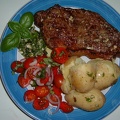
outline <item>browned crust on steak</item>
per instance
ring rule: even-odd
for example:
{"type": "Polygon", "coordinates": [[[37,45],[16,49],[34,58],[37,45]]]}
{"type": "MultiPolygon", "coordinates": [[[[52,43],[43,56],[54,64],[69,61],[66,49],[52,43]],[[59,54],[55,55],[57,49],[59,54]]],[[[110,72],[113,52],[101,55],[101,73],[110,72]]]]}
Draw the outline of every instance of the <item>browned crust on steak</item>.
{"type": "Polygon", "coordinates": [[[120,53],[120,32],[112,26],[104,19],[98,14],[94,12],[87,10],[81,9],[77,9],[65,8],[58,5],[56,5],[44,11],[38,11],[34,16],[35,21],[35,25],[39,27],[43,33],[44,39],[47,45],[52,49],[56,47],[61,47],[61,46],[65,47],[68,51],[69,52],[69,56],[76,55],[80,56],[85,55],[89,57],[90,58],[96,58],[98,57],[106,59],[111,59],[115,57],[116,57],[117,53],[120,53]]]}

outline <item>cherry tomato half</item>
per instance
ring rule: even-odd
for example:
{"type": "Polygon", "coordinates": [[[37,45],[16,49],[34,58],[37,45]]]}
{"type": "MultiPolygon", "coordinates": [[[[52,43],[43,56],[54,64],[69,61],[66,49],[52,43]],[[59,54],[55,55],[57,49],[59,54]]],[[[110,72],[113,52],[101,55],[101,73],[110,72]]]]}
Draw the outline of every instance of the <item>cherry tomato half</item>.
{"type": "MultiPolygon", "coordinates": [[[[30,66],[28,70],[27,68],[26,77],[32,79],[36,76],[37,72],[35,75],[34,73],[38,68],[35,66],[31,67],[30,66]]],[[[39,72],[39,71],[38,70],[38,72],[39,72]]]]}
{"type": "Polygon", "coordinates": [[[57,74],[59,75],[55,75],[54,78],[54,83],[56,87],[61,88],[62,83],[64,79],[62,74],[57,74]]]}
{"type": "Polygon", "coordinates": [[[50,69],[52,69],[53,73],[54,76],[60,73],[60,68],[58,66],[54,66],[50,69]]]}
{"type": "Polygon", "coordinates": [[[55,86],[55,85],[52,87],[52,91],[55,92],[53,93],[59,96],[60,94],[61,96],[62,90],[55,86]]]}
{"type": "Polygon", "coordinates": [[[69,113],[73,111],[74,110],[73,106],[69,105],[68,103],[63,101],[63,102],[60,103],[60,107],[61,111],[65,113],[69,113]]]}
{"type": "Polygon", "coordinates": [[[28,58],[24,61],[24,65],[23,63],[25,69],[27,69],[31,66],[29,65],[36,59],[34,57],[30,57],[28,58]]]}
{"type": "Polygon", "coordinates": [[[18,77],[18,84],[23,88],[27,87],[30,83],[31,80],[28,78],[24,78],[23,74],[20,74],[18,77]]]}
{"type": "Polygon", "coordinates": [[[46,71],[45,76],[44,78],[40,78],[40,82],[44,84],[45,84],[49,81],[49,77],[47,72],[46,71]]]}
{"type": "Polygon", "coordinates": [[[65,63],[68,59],[68,54],[67,50],[63,47],[58,47],[54,49],[53,48],[51,55],[53,56],[51,56],[54,61],[61,64],[65,63]]]}
{"type": "Polygon", "coordinates": [[[23,63],[19,61],[14,61],[13,63],[12,61],[11,67],[12,71],[19,73],[23,73],[24,71],[23,63]]]}
{"type": "Polygon", "coordinates": [[[40,68],[44,68],[46,65],[44,62],[44,58],[46,58],[48,57],[44,55],[42,56],[38,56],[36,57],[37,61],[37,66],[42,67],[40,68]]]}
{"type": "MultiPolygon", "coordinates": [[[[62,101],[62,95],[56,95],[56,94],[52,94],[50,95],[50,98],[53,102],[58,102],[58,99],[60,100],[60,103],[62,101]],[[56,97],[56,96],[58,96],[56,97]],[[58,98],[57,98],[58,97],[58,98]]],[[[57,104],[54,104],[54,103],[50,102],[52,105],[57,106],[57,104]]]]}
{"type": "MultiPolygon", "coordinates": [[[[61,89],[60,89],[55,86],[53,86],[51,92],[50,99],[55,102],[59,101],[58,100],[55,95],[57,95],[57,96],[61,102],[62,100],[62,94],[60,93],[62,93],[61,89]]],[[[53,105],[56,105],[54,104],[50,103],[53,105]]]]}
{"type": "Polygon", "coordinates": [[[34,90],[27,90],[24,94],[24,98],[25,102],[33,102],[36,98],[37,97],[34,90]]]}
{"type": "Polygon", "coordinates": [[[48,95],[50,91],[48,87],[49,86],[38,86],[35,88],[35,92],[38,97],[44,97],[48,95]]]}
{"type": "Polygon", "coordinates": [[[43,98],[36,98],[33,103],[33,105],[34,109],[38,110],[42,110],[46,109],[49,105],[49,101],[47,99],[43,98]]]}

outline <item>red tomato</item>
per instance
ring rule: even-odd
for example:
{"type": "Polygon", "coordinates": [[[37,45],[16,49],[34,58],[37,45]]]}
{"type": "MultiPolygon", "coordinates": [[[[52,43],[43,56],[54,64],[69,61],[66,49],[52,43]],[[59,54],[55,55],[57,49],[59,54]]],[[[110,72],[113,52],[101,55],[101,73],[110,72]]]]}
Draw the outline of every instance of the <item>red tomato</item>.
{"type": "Polygon", "coordinates": [[[57,74],[59,75],[54,76],[54,85],[59,88],[61,88],[62,83],[64,79],[62,74],[57,74]]]}
{"type": "Polygon", "coordinates": [[[62,112],[69,113],[73,111],[74,110],[73,106],[72,106],[67,103],[63,101],[63,102],[60,103],[60,108],[62,112]]]}
{"type": "Polygon", "coordinates": [[[37,61],[37,66],[42,67],[42,68],[46,66],[46,64],[45,64],[43,59],[48,57],[44,55],[42,56],[38,56],[36,57],[37,61]]]}
{"type": "MultiPolygon", "coordinates": [[[[61,89],[60,89],[55,86],[54,85],[51,91],[52,95],[51,93],[50,99],[55,102],[59,101],[58,100],[56,97],[56,96],[53,95],[57,95],[60,101],[62,101],[62,97],[61,93],[62,93],[61,89]]],[[[54,104],[50,103],[53,105],[56,105],[54,104]]]]}
{"type": "Polygon", "coordinates": [[[62,92],[61,89],[57,88],[59,87],[53,86],[52,90],[54,93],[55,94],[59,96],[59,94],[60,96],[62,92]]]}
{"type": "Polygon", "coordinates": [[[53,66],[55,67],[52,67],[53,74],[54,76],[60,73],[60,68],[57,66],[53,66]]]}
{"type": "Polygon", "coordinates": [[[49,80],[49,78],[48,73],[46,73],[44,78],[40,78],[40,82],[44,84],[46,84],[49,80]]]}
{"type": "MultiPolygon", "coordinates": [[[[50,98],[53,102],[58,102],[58,98],[59,98],[60,102],[62,101],[62,95],[56,95],[56,94],[52,94],[50,95],[50,98]],[[58,96],[56,97],[56,96],[58,96]],[[59,97],[57,98],[57,97],[59,97]]],[[[57,104],[54,104],[50,102],[52,105],[56,106],[57,104]]]]}
{"type": "Polygon", "coordinates": [[[48,87],[49,86],[38,86],[35,88],[35,92],[38,97],[44,97],[48,95],[50,91],[48,87]]]}
{"type": "Polygon", "coordinates": [[[27,102],[33,102],[35,100],[36,96],[35,91],[33,90],[27,90],[24,94],[24,100],[27,102]]]}
{"type": "Polygon", "coordinates": [[[27,87],[30,83],[31,80],[28,78],[25,79],[23,75],[24,74],[20,74],[18,77],[18,84],[23,88],[27,87]]]}
{"type": "Polygon", "coordinates": [[[12,71],[19,73],[23,73],[24,71],[23,63],[19,61],[14,61],[13,63],[12,61],[11,67],[12,71]]]}
{"type": "Polygon", "coordinates": [[[33,57],[29,57],[31,58],[27,58],[24,62],[24,68],[27,69],[30,67],[30,63],[31,63],[36,59],[33,57]]]}
{"type": "Polygon", "coordinates": [[[43,98],[36,98],[33,103],[33,105],[34,109],[38,110],[42,110],[46,109],[49,105],[49,101],[47,99],[43,98]]]}
{"type": "Polygon", "coordinates": [[[68,59],[68,53],[64,47],[57,47],[59,48],[55,48],[52,52],[51,55],[53,56],[51,56],[54,61],[61,64],[65,63],[68,59]]]}
{"type": "Polygon", "coordinates": [[[29,67],[29,69],[27,69],[26,77],[31,79],[36,78],[40,80],[40,83],[46,84],[49,80],[49,76],[45,69],[44,68],[41,70],[42,69],[36,66],[32,66],[34,67],[29,67]],[[41,73],[39,76],[39,71],[41,73]],[[35,72],[36,72],[36,73],[35,74],[35,72]]]}
{"type": "MultiPolygon", "coordinates": [[[[27,70],[26,77],[32,79],[35,77],[35,74],[33,74],[35,70],[39,69],[35,66],[34,66],[32,67],[31,67],[27,70]]],[[[36,74],[37,74],[37,73],[36,72],[36,74]]]]}

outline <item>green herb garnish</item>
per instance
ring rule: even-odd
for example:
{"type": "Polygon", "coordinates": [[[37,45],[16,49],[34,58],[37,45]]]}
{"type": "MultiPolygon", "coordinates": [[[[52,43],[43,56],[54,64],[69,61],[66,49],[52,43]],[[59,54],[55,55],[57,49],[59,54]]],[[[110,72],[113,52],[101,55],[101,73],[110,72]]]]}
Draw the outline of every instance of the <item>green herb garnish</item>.
{"type": "Polygon", "coordinates": [[[24,13],[21,17],[19,22],[13,21],[8,22],[8,25],[12,32],[13,33],[8,34],[3,40],[1,43],[1,44],[0,48],[2,52],[5,52],[13,49],[19,46],[21,39],[25,39],[26,38],[30,39],[32,36],[29,29],[32,25],[34,21],[34,18],[32,13],[31,12],[27,12],[25,13],[24,13]]]}
{"type": "Polygon", "coordinates": [[[93,73],[87,72],[87,75],[90,77],[94,76],[93,75],[93,73]]]}

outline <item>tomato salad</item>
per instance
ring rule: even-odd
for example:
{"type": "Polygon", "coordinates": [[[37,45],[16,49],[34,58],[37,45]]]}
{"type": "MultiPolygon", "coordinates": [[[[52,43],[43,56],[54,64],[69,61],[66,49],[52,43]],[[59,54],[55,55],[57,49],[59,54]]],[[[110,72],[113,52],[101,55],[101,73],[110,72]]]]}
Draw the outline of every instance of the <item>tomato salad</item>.
{"type": "Polygon", "coordinates": [[[9,34],[2,40],[0,48],[2,52],[6,52],[15,48],[18,48],[19,53],[23,56],[24,56],[24,59],[20,60],[13,61],[11,64],[11,68],[13,73],[17,73],[18,74],[18,78],[17,82],[20,86],[22,88],[27,88],[27,91],[24,94],[24,101],[29,103],[30,102],[34,103],[33,104],[33,108],[37,110],[43,110],[48,108],[48,114],[49,113],[51,114],[55,114],[59,109],[64,112],[68,113],[73,111],[73,107],[68,104],[67,102],[63,101],[62,96],[61,85],[63,80],[63,76],[59,68],[61,64],[65,63],[68,58],[68,54],[65,48],[63,47],[56,48],[51,51],[51,55],[48,56],[46,49],[47,47],[45,43],[41,32],[36,30],[34,24],[34,18],[32,13],[30,12],[25,12],[21,17],[19,21],[12,21],[8,22],[8,26],[12,32],[9,34]],[[56,111],[51,110],[54,105],[56,107],[56,111]],[[48,107],[52,104],[52,107],[49,108],[48,107]],[[29,87],[31,88],[29,90],[28,87],[29,87]]]}
{"type": "MultiPolygon", "coordinates": [[[[13,61],[13,64],[12,62],[11,67],[12,71],[19,74],[17,82],[22,88],[26,88],[31,85],[31,89],[28,89],[24,94],[24,101],[30,103],[28,102],[32,102],[33,104],[33,108],[37,110],[43,110],[47,108],[48,108],[48,113],[51,114],[55,114],[59,109],[63,112],[68,113],[73,111],[73,107],[67,103],[68,102],[63,101],[62,96],[61,85],[63,80],[63,76],[60,70],[60,65],[65,62],[65,59],[67,60],[67,57],[65,58],[65,54],[63,57],[61,56],[59,57],[55,56],[55,58],[60,60],[61,64],[55,62],[54,63],[54,59],[51,58],[46,56],[47,55],[41,55],[43,56],[39,56],[33,57],[25,58],[19,61],[13,61]],[[53,112],[52,108],[54,106],[57,108],[53,112]],[[52,61],[52,64],[47,61],[52,61]],[[63,62],[62,63],[62,58],[63,60],[63,62]],[[51,105],[52,107],[50,107],[51,105]]],[[[62,48],[62,49],[65,53],[65,49],[62,48]]],[[[61,48],[59,49],[61,50],[61,48]]],[[[54,52],[56,52],[55,50],[54,52]]],[[[66,55],[67,56],[67,53],[66,55]]]]}

